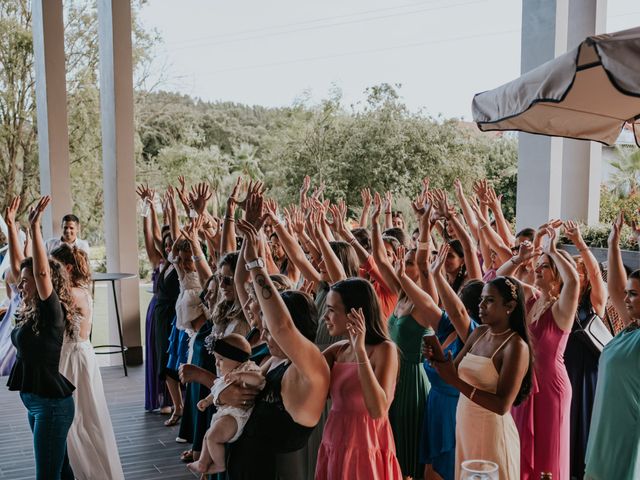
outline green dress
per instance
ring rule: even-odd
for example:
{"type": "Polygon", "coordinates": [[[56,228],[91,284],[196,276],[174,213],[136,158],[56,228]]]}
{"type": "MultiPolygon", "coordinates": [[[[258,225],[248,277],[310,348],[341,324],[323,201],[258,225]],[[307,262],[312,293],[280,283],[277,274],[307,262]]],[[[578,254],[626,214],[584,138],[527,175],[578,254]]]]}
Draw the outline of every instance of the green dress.
{"type": "Polygon", "coordinates": [[[416,322],[411,314],[398,317],[392,314],[388,320],[389,333],[392,339],[397,345],[401,352],[399,374],[394,399],[389,412],[389,417],[394,436],[396,447],[396,455],[401,467],[403,475],[415,478],[422,478],[423,469],[419,461],[420,441],[422,430],[424,409],[430,385],[425,371],[422,366],[421,343],[426,329],[416,322]]]}
{"type": "Polygon", "coordinates": [[[605,347],[600,357],[597,386],[586,455],[586,466],[585,479],[598,480],[640,480],[640,328],[623,330],[605,347]]]}

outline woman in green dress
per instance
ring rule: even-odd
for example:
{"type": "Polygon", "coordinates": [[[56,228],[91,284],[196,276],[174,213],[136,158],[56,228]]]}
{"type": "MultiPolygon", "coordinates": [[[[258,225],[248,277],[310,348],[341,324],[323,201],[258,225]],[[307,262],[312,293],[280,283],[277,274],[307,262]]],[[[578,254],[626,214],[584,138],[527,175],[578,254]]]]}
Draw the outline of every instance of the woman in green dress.
{"type": "Polygon", "coordinates": [[[614,223],[609,239],[608,264],[608,287],[611,300],[627,327],[617,335],[604,349],[600,357],[598,379],[586,456],[585,480],[636,480],[640,478],[640,377],[639,373],[640,369],[640,270],[636,270],[627,277],[622,262],[619,243],[620,233],[623,223],[622,212],[614,223]]]}

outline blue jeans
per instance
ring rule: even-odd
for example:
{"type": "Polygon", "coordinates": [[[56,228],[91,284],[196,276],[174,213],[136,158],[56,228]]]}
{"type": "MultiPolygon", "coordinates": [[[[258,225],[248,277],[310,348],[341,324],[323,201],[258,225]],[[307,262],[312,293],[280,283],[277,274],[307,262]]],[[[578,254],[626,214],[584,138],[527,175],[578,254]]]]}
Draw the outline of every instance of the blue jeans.
{"type": "Polygon", "coordinates": [[[65,398],[47,398],[31,393],[20,392],[20,396],[28,412],[28,419],[33,435],[37,480],[65,480],[74,478],[66,453],[66,440],[68,432],[73,420],[75,408],[72,395],[65,398]]]}

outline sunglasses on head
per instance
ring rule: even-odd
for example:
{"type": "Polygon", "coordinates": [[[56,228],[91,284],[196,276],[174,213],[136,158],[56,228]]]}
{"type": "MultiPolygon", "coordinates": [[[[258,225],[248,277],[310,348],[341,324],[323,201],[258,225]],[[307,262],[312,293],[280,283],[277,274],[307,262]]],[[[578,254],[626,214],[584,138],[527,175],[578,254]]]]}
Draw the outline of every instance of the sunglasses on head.
{"type": "Polygon", "coordinates": [[[231,286],[233,283],[233,277],[231,276],[225,276],[219,275],[218,278],[220,285],[225,286],[231,286]]]}

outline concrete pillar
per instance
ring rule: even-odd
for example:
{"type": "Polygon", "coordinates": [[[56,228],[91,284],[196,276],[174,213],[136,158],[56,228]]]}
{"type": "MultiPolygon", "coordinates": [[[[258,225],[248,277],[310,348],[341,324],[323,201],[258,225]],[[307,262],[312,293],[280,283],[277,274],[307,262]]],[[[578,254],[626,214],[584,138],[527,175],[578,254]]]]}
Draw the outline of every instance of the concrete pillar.
{"type": "Polygon", "coordinates": [[[45,211],[42,225],[45,238],[60,235],[60,222],[62,217],[72,211],[69,159],[68,131],[63,13],[62,0],[32,0],[32,19],[36,101],[40,176],[40,187],[42,195],[52,195],[52,206],[45,211]]]}
{"type": "MultiPolygon", "coordinates": [[[[562,139],[523,133],[519,133],[519,147],[517,201],[516,206],[518,230],[527,227],[536,227],[551,218],[560,216],[562,167],[562,139]]],[[[521,74],[525,73],[566,51],[568,12],[568,0],[522,0],[521,65],[521,74]]]]}
{"type": "MultiPolygon", "coordinates": [[[[602,156],[602,147],[599,143],[580,140],[565,139],[563,151],[561,215],[563,219],[575,219],[588,224],[598,223],[599,217],[600,188],[602,156]]],[[[569,22],[567,36],[567,49],[573,49],[578,45],[588,36],[605,32],[606,28],[606,0],[569,0],[569,22]]]]}
{"type": "MultiPolygon", "coordinates": [[[[109,272],[138,273],[136,200],[135,193],[134,124],[132,48],[131,31],[131,5],[129,0],[98,0],[98,23],[100,66],[100,85],[103,165],[104,175],[105,232],[107,258],[107,268],[109,272]]],[[[140,364],[142,359],[138,278],[121,281],[117,291],[120,302],[124,342],[129,349],[127,356],[127,364],[140,364]]],[[[109,331],[110,343],[117,343],[117,334],[113,304],[110,291],[110,326],[109,331]]],[[[118,355],[111,355],[112,360],[118,360],[118,355]]]]}

